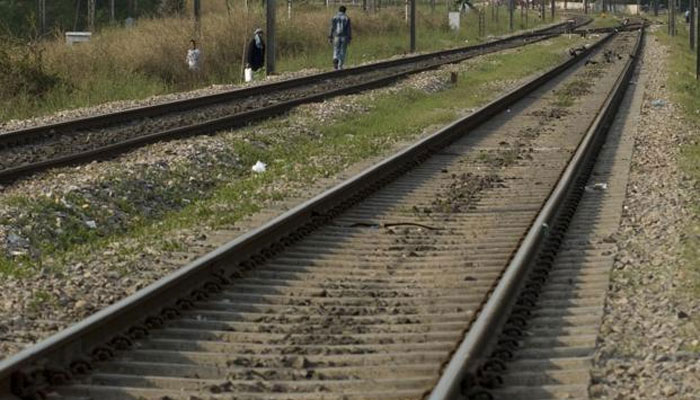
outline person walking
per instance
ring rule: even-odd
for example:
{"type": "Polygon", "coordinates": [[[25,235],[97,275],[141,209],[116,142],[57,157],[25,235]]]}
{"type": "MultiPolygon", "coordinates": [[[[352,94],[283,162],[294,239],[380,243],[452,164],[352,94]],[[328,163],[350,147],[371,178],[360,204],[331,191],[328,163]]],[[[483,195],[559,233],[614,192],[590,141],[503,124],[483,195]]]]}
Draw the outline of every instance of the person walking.
{"type": "Polygon", "coordinates": [[[246,61],[246,66],[252,69],[253,72],[257,71],[264,66],[265,48],[265,43],[263,39],[263,30],[259,28],[254,30],[254,35],[249,43],[247,48],[246,61]]]}
{"type": "Polygon", "coordinates": [[[340,6],[337,14],[332,18],[330,28],[329,41],[333,46],[333,61],[334,69],[337,70],[343,69],[345,62],[347,47],[352,39],[351,23],[350,19],[346,14],[346,6],[340,6]]]}
{"type": "Polygon", "coordinates": [[[193,39],[189,42],[191,42],[192,47],[187,51],[186,62],[190,71],[197,71],[200,69],[200,65],[201,51],[197,47],[196,41],[193,39]]]}

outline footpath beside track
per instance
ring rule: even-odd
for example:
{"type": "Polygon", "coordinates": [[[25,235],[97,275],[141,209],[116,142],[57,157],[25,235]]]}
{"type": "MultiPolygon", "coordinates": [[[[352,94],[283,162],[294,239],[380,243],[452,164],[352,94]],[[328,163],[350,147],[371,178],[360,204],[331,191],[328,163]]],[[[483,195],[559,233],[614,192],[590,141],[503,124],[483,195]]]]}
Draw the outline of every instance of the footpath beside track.
{"type": "Polygon", "coordinates": [[[26,398],[87,399],[191,399],[228,398],[253,399],[419,399],[430,393],[431,399],[453,399],[463,387],[475,393],[486,383],[475,370],[495,346],[489,341],[505,322],[521,280],[544,241],[561,228],[555,222],[577,182],[581,183],[622,96],[639,49],[638,33],[608,34],[596,44],[563,64],[409,148],[156,283],[59,334],[0,363],[0,393],[26,398]]]}
{"type": "Polygon", "coordinates": [[[21,177],[54,167],[77,164],[112,157],[135,148],[159,141],[175,139],[193,135],[213,133],[220,130],[238,127],[257,120],[281,114],[301,104],[387,85],[405,76],[488,53],[521,46],[543,40],[587,23],[590,19],[579,18],[572,25],[566,22],[557,24],[534,31],[478,45],[391,60],[338,71],[329,72],[230,91],[223,93],[184,100],[43,126],[34,127],[0,134],[0,183],[7,183],[21,177]]]}

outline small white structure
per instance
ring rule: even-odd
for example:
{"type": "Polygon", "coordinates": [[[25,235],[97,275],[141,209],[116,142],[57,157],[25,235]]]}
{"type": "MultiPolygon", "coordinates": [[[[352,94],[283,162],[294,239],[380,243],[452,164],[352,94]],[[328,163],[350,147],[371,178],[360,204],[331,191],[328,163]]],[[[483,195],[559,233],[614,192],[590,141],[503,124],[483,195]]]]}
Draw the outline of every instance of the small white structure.
{"type": "Polygon", "coordinates": [[[460,12],[458,11],[450,11],[448,13],[449,27],[453,30],[459,30],[460,28],[460,12]]]}
{"type": "Polygon", "coordinates": [[[65,32],[66,42],[68,45],[72,45],[75,43],[86,42],[90,41],[92,34],[92,32],[65,32]]]}

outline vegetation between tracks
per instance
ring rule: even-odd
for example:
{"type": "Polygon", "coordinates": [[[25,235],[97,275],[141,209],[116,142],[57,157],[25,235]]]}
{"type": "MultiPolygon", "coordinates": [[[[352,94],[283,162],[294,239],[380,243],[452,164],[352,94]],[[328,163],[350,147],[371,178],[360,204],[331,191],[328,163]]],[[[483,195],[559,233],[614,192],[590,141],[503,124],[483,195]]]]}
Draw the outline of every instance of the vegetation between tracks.
{"type": "MultiPolygon", "coordinates": [[[[405,88],[393,92],[365,93],[341,101],[352,106],[326,120],[309,112],[314,106],[303,107],[282,118],[271,120],[253,127],[217,135],[225,147],[213,152],[192,151],[193,157],[166,166],[157,165],[135,171],[110,173],[100,178],[101,182],[90,187],[30,197],[15,196],[4,200],[0,207],[10,207],[20,215],[0,221],[14,235],[30,242],[30,250],[22,255],[0,257],[0,272],[21,278],[32,279],[39,274],[67,276],[69,266],[92,259],[98,261],[106,271],[115,270],[123,276],[142,269],[151,255],[186,249],[187,244],[177,239],[180,231],[226,227],[259,210],[272,200],[286,198],[295,194],[308,195],[308,188],[315,181],[342,171],[352,164],[384,152],[398,141],[413,138],[427,128],[450,122],[470,108],[483,103],[497,94],[505,78],[511,81],[547,68],[567,57],[565,49],[579,39],[560,38],[506,53],[486,56],[461,71],[457,85],[449,85],[447,72],[433,72],[441,75],[443,84],[429,93],[421,89],[405,88]],[[250,166],[258,160],[266,161],[269,170],[262,174],[250,173],[250,166]],[[92,228],[85,221],[94,221],[92,228]]],[[[51,295],[38,291],[25,310],[40,313],[51,307],[61,306],[51,295]]]]}
{"type": "MultiPolygon", "coordinates": [[[[0,121],[32,117],[66,109],[95,105],[114,100],[129,100],[220,83],[239,82],[242,72],[242,53],[245,41],[249,40],[255,27],[264,25],[264,14],[254,1],[248,14],[237,8],[229,16],[225,9],[205,15],[202,24],[203,33],[200,43],[203,53],[203,70],[196,74],[189,72],[183,60],[193,31],[189,20],[173,17],[139,20],[133,29],[105,28],[90,42],[68,48],[61,37],[27,46],[15,39],[0,40],[0,108],[0,121]]],[[[286,71],[313,68],[329,69],[331,50],[326,39],[329,18],[335,10],[313,5],[303,5],[293,9],[292,18],[287,18],[284,6],[279,9],[277,41],[279,70],[286,71]]],[[[404,19],[404,7],[388,7],[376,13],[363,13],[358,10],[349,10],[353,21],[355,37],[349,51],[349,63],[353,65],[408,52],[408,29],[404,19]]],[[[426,51],[477,43],[490,36],[508,33],[507,13],[502,9],[498,21],[487,18],[485,37],[479,37],[475,12],[463,17],[463,29],[456,32],[449,29],[443,7],[432,13],[428,7],[419,7],[418,26],[418,51],[426,51]]],[[[516,29],[531,28],[542,23],[531,11],[527,20],[516,19],[516,29]]]]}
{"type": "MultiPolygon", "coordinates": [[[[680,163],[681,168],[690,180],[690,189],[697,193],[700,189],[700,81],[695,79],[695,55],[689,50],[688,37],[688,26],[679,19],[677,23],[678,35],[674,37],[669,36],[666,29],[659,29],[654,36],[665,43],[670,49],[668,66],[670,71],[668,85],[674,98],[684,112],[685,123],[691,133],[682,147],[680,163]]],[[[694,218],[689,221],[683,241],[683,259],[687,266],[687,276],[692,291],[691,295],[698,299],[700,295],[700,200],[696,195],[691,205],[694,218]]],[[[700,319],[695,315],[696,325],[700,326],[700,319]]]]}

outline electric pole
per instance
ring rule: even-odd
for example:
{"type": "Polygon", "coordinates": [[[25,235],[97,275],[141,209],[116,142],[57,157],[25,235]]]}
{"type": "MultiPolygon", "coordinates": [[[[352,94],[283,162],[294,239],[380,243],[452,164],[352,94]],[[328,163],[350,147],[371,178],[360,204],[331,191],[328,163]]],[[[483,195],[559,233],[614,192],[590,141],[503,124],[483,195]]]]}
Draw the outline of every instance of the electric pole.
{"type": "Polygon", "coordinates": [[[540,8],[540,16],[543,21],[545,20],[546,9],[545,8],[545,1],[547,0],[541,0],[540,8]]]}
{"type": "Polygon", "coordinates": [[[115,0],[110,0],[110,23],[113,24],[115,23],[115,0]]]}
{"type": "Polygon", "coordinates": [[[696,37],[695,36],[695,21],[696,17],[695,12],[695,5],[698,0],[689,0],[689,43],[691,51],[694,50],[696,37]]]}
{"type": "Polygon", "coordinates": [[[413,53],[416,51],[416,0],[410,0],[410,52],[413,53]]]}
{"type": "Polygon", "coordinates": [[[551,15],[552,21],[554,21],[555,13],[555,0],[551,0],[551,15]]]}
{"type": "MultiPolygon", "coordinates": [[[[698,18],[696,29],[696,80],[700,80],[700,16],[699,14],[697,20],[698,18]]],[[[699,9],[699,13],[700,15],[700,11],[699,9]]]]}
{"type": "Polygon", "coordinates": [[[194,25],[194,36],[199,39],[201,36],[201,0],[194,0],[193,3],[194,25]]]}
{"type": "Polygon", "coordinates": [[[271,75],[275,73],[275,55],[276,43],[275,39],[276,17],[276,0],[266,0],[266,24],[267,44],[265,48],[266,53],[267,75],[271,75]]]}
{"type": "Polygon", "coordinates": [[[509,0],[508,4],[509,10],[509,29],[511,33],[514,29],[513,23],[514,15],[514,0],[509,0]]]}
{"type": "Polygon", "coordinates": [[[676,32],[675,25],[675,0],[669,0],[670,11],[669,14],[669,32],[670,36],[675,36],[676,32]]]}
{"type": "Polygon", "coordinates": [[[38,21],[37,25],[39,29],[39,34],[43,36],[46,32],[46,7],[45,0],[37,0],[37,15],[38,21]]]}
{"type": "Polygon", "coordinates": [[[93,32],[95,31],[95,1],[97,0],[88,0],[87,19],[88,31],[93,32]]]}

